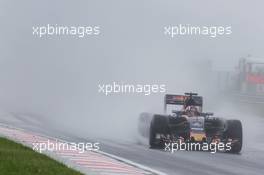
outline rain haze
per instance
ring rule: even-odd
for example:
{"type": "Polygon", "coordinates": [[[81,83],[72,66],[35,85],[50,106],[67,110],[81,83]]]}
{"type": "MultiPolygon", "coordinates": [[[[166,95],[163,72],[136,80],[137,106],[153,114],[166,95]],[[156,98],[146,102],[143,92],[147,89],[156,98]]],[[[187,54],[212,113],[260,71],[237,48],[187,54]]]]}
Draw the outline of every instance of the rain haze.
{"type": "MultiPolygon", "coordinates": [[[[187,1],[183,2],[138,0],[130,1],[118,0],[106,1],[51,1],[26,1],[0,0],[0,7],[0,105],[3,115],[8,113],[17,115],[26,120],[33,120],[39,122],[43,128],[51,128],[85,137],[130,138],[136,133],[137,127],[136,123],[139,115],[142,111],[162,112],[164,93],[157,93],[149,95],[130,93],[123,93],[106,95],[98,92],[98,84],[111,84],[115,82],[131,84],[166,84],[166,93],[182,94],[189,91],[198,92],[206,98],[210,107],[221,112],[223,106],[217,108],[218,104],[210,102],[210,96],[214,93],[208,73],[211,69],[210,65],[214,65],[219,69],[231,69],[235,67],[239,58],[249,54],[258,57],[263,57],[263,47],[264,39],[263,35],[264,25],[261,21],[264,17],[263,8],[264,3],[260,1],[216,1],[187,1]],[[68,26],[87,26],[91,25],[100,27],[100,35],[81,38],[70,36],[46,36],[41,38],[33,35],[32,26],[46,26],[46,24],[68,26]],[[170,25],[178,25],[180,24],[199,26],[232,26],[232,34],[227,36],[219,36],[214,38],[207,36],[177,36],[170,38],[164,35],[164,27],[170,25]]],[[[231,109],[234,115],[238,114],[236,109],[231,109]]],[[[248,128],[256,126],[252,124],[245,127],[248,128]]]]}

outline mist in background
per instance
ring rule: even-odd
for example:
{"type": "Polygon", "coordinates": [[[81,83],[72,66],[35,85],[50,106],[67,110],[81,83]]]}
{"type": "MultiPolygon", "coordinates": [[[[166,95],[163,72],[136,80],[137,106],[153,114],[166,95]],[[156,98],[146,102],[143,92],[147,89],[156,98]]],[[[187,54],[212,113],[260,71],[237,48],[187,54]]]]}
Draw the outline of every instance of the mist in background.
{"type": "Polygon", "coordinates": [[[264,39],[263,35],[264,25],[261,20],[264,16],[262,2],[221,1],[217,2],[207,1],[190,1],[186,2],[141,0],[131,1],[116,0],[112,1],[101,0],[93,1],[24,1],[0,0],[0,109],[6,112],[23,114],[25,119],[28,114],[46,127],[58,128],[83,136],[113,137],[120,138],[133,136],[136,131],[136,123],[139,113],[144,111],[153,112],[162,112],[164,94],[155,94],[148,96],[140,94],[117,94],[106,96],[98,92],[98,84],[110,84],[114,81],[129,84],[165,84],[167,93],[183,93],[187,91],[197,92],[209,99],[204,102],[214,106],[218,105],[208,97],[215,96],[214,87],[210,82],[210,65],[215,64],[219,69],[232,68],[236,66],[238,58],[249,54],[259,57],[263,56],[263,47],[264,39]],[[67,36],[54,36],[39,38],[32,34],[32,26],[55,24],[69,26],[84,26],[95,25],[100,26],[101,35],[82,38],[67,36]],[[170,39],[163,34],[163,27],[169,25],[177,25],[186,24],[201,26],[232,26],[232,34],[213,38],[205,36],[181,36],[170,39]]]}

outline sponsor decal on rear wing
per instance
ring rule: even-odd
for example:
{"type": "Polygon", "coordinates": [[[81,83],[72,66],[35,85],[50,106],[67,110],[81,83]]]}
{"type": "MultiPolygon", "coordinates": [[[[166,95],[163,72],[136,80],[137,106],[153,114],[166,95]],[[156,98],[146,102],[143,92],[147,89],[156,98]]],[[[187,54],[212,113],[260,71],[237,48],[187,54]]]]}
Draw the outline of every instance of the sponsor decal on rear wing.
{"type": "Polygon", "coordinates": [[[184,105],[185,99],[186,101],[186,96],[182,95],[178,95],[166,94],[165,97],[165,104],[181,105],[184,105]]]}
{"type": "Polygon", "coordinates": [[[164,100],[164,113],[165,111],[166,113],[167,107],[168,104],[173,105],[186,105],[187,100],[191,98],[193,99],[191,100],[193,100],[195,104],[192,105],[197,106],[198,106],[202,107],[203,103],[203,99],[202,96],[195,96],[197,95],[190,97],[192,96],[186,95],[180,95],[166,94],[164,100]]]}
{"type": "MultiPolygon", "coordinates": [[[[165,104],[180,105],[184,105],[186,100],[189,98],[190,98],[190,96],[184,95],[178,95],[166,94],[165,97],[165,104]]],[[[195,101],[195,105],[197,106],[201,106],[203,105],[203,101],[202,96],[192,96],[191,98],[195,101]]]]}

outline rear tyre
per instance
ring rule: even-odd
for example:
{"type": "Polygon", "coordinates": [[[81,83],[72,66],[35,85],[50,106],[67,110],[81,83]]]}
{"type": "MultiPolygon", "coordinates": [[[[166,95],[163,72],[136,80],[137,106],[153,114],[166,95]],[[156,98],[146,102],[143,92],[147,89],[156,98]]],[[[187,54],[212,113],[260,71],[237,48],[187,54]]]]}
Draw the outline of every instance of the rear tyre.
{"type": "Polygon", "coordinates": [[[238,153],[240,152],[242,148],[243,138],[242,128],[242,124],[240,120],[228,120],[227,123],[227,130],[225,132],[225,138],[228,139],[236,140],[237,141],[233,144],[232,145],[230,150],[226,152],[234,153],[238,153]]]}
{"type": "Polygon", "coordinates": [[[153,125],[151,123],[150,130],[149,135],[150,133],[149,138],[149,142],[150,148],[152,148],[153,149],[162,147],[160,142],[157,142],[156,137],[157,132],[153,125]]]}
{"type": "Polygon", "coordinates": [[[158,115],[154,115],[152,120],[151,122],[149,134],[149,142],[150,148],[160,148],[164,147],[164,143],[161,139],[157,139],[157,134],[162,135],[167,135],[169,133],[168,130],[167,118],[166,116],[158,115]]]}

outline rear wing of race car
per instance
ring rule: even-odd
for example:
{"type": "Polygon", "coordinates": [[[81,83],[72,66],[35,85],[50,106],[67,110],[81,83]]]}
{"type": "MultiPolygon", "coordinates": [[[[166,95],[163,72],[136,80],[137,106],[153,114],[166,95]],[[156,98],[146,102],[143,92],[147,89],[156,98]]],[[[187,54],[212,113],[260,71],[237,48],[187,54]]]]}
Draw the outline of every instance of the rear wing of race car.
{"type": "Polygon", "coordinates": [[[166,114],[167,110],[167,105],[180,105],[184,106],[188,105],[189,100],[191,99],[192,101],[192,105],[201,107],[202,109],[203,104],[203,100],[202,96],[196,96],[199,94],[191,93],[185,93],[185,95],[180,95],[166,94],[164,100],[164,111],[166,114]]]}

